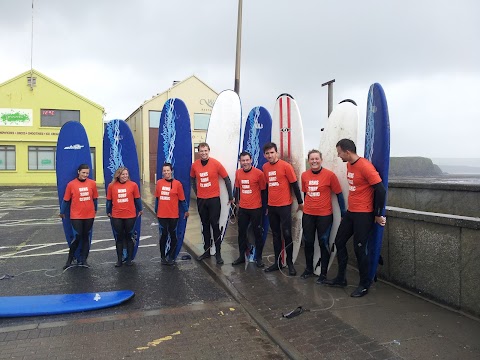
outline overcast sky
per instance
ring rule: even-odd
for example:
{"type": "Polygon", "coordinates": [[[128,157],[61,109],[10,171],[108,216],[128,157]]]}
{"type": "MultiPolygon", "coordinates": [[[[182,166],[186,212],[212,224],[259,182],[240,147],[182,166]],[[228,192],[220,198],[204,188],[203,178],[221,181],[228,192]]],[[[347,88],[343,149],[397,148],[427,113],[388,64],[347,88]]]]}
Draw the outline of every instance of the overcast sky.
{"type": "MultiPolygon", "coordinates": [[[[383,85],[388,101],[391,125],[391,155],[464,158],[479,157],[480,113],[480,0],[349,0],[244,0],[240,94],[245,117],[253,106],[263,105],[272,113],[276,97],[287,91],[297,100],[303,118],[307,150],[319,145],[320,130],[327,120],[327,90],[321,83],[334,79],[334,103],[346,98],[353,98],[359,105],[360,123],[364,128],[366,103],[369,86],[376,81],[383,85]]],[[[33,67],[48,76],[104,107],[107,119],[125,118],[146,100],[170,87],[173,80],[182,80],[194,74],[218,92],[234,87],[237,0],[34,0],[34,18],[33,67]]],[[[32,16],[31,0],[0,0],[0,83],[30,69],[32,16]]]]}

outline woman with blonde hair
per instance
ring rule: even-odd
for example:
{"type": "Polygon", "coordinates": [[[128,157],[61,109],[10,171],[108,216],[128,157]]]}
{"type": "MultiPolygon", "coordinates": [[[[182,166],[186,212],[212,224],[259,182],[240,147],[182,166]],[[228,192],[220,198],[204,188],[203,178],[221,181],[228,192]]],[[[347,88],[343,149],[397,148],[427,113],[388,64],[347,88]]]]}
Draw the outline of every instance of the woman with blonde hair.
{"type": "Polygon", "coordinates": [[[119,167],[116,171],[107,189],[107,201],[106,208],[107,214],[111,219],[112,228],[115,234],[116,242],[117,261],[115,267],[122,266],[123,249],[126,247],[127,251],[126,265],[129,266],[133,265],[132,260],[134,248],[133,234],[137,217],[143,215],[143,209],[139,189],[136,183],[130,180],[128,169],[125,167],[119,167]]]}

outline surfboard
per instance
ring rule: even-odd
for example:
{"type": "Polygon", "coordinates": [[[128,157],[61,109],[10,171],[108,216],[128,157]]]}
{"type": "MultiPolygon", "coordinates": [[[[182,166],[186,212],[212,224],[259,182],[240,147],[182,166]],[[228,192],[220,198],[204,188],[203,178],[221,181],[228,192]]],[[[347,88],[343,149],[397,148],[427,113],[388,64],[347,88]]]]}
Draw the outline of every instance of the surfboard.
{"type": "MultiPolygon", "coordinates": [[[[272,134],[271,139],[277,146],[280,158],[290,163],[293,167],[298,181],[300,181],[301,175],[306,170],[306,156],[304,146],[304,137],[302,119],[296,102],[292,96],[288,94],[281,94],[276,100],[272,122],[272,134]]],[[[298,255],[301,243],[302,233],[302,212],[297,210],[298,204],[296,198],[292,192],[292,229],[293,251],[293,262],[295,262],[298,255]]],[[[286,261],[285,252],[282,250],[282,262],[285,266],[286,261]]],[[[284,246],[284,241],[282,238],[282,249],[284,246]]]]}
{"type": "MultiPolygon", "coordinates": [[[[240,148],[241,130],[241,118],[242,114],[240,98],[233,90],[224,90],[218,96],[213,106],[206,138],[206,142],[210,145],[210,157],[215,158],[224,166],[233,185],[236,170],[238,167],[238,157],[240,148]]],[[[221,212],[219,220],[219,224],[222,231],[221,237],[221,241],[223,241],[228,224],[231,209],[228,205],[228,195],[225,184],[224,179],[219,179],[221,207],[221,212]]],[[[211,256],[216,253],[215,245],[210,248],[211,256]]]]}
{"type": "MultiPolygon", "coordinates": [[[[367,102],[366,127],[365,138],[365,152],[364,157],[373,163],[381,178],[386,190],[388,190],[388,177],[390,153],[390,130],[388,108],[384,90],[380,84],[376,83],[370,86],[367,102]]],[[[380,257],[384,228],[375,222],[373,232],[368,242],[369,266],[369,276],[371,280],[375,279],[377,269],[380,257]]],[[[383,207],[382,215],[385,216],[385,203],[383,207]]]]}
{"type": "Polygon", "coordinates": [[[11,317],[17,317],[40,316],[80,312],[94,310],[116,306],[132,298],[136,294],[132,291],[128,290],[117,291],[90,293],[25,296],[18,296],[0,297],[0,318],[11,317]]]}
{"type": "MultiPolygon", "coordinates": [[[[359,117],[358,110],[356,103],[351,100],[344,100],[335,107],[329,117],[322,133],[319,149],[322,154],[323,162],[321,166],[332,171],[336,174],[342,188],[342,192],[345,200],[346,207],[348,207],[348,199],[349,185],[347,179],[347,174],[346,165],[338,156],[336,145],[338,141],[344,138],[352,139],[357,145],[357,138],[359,117]]],[[[336,252],[334,245],[335,238],[341,219],[340,208],[338,204],[337,196],[332,193],[333,221],[329,237],[320,240],[324,242],[328,242],[328,247],[331,251],[329,265],[329,269],[335,258],[336,252]]],[[[317,237],[315,242],[314,263],[314,273],[320,275],[320,248],[317,237]]]]}
{"type": "MultiPolygon", "coordinates": [[[[248,151],[252,156],[252,166],[262,170],[262,166],[265,164],[266,160],[263,154],[263,145],[271,141],[272,119],[267,109],[261,106],[254,107],[249,113],[245,125],[243,140],[242,151],[248,151]]],[[[266,213],[267,204],[265,200],[263,204],[263,218],[262,222],[263,228],[263,242],[265,243],[268,233],[269,222],[266,213]]],[[[255,247],[252,245],[248,259],[252,263],[255,259],[255,247]]],[[[249,233],[249,238],[253,239],[253,245],[254,243],[254,238],[249,233]]]]}
{"type": "MultiPolygon", "coordinates": [[[[58,137],[56,151],[56,168],[57,188],[59,203],[61,205],[65,192],[67,184],[78,176],[78,167],[82,164],[87,164],[92,170],[92,162],[89,143],[87,135],[83,125],[79,122],[69,121],[61,127],[58,137]]],[[[69,246],[73,240],[74,236],[70,218],[70,210],[68,207],[62,220],[66,240],[69,246]]],[[[80,258],[82,244],[80,243],[74,255],[77,262],[80,258]]],[[[91,243],[93,227],[89,236],[90,238],[89,247],[91,243]]],[[[88,178],[92,178],[93,173],[91,170],[88,178]]]]}
{"type": "MultiPolygon", "coordinates": [[[[103,163],[104,175],[105,191],[107,191],[108,186],[112,180],[115,172],[118,168],[123,166],[128,168],[130,179],[135,182],[140,190],[140,176],[138,158],[134,139],[131,131],[127,123],[122,120],[116,119],[108,122],[105,129],[103,140],[103,163]]],[[[133,259],[135,258],[139,245],[141,230],[141,217],[137,217],[135,224],[134,237],[134,245],[133,259]]],[[[126,249],[124,249],[124,261],[127,256],[126,249]]],[[[115,233],[112,226],[112,232],[115,237],[115,233]]]]}
{"type": "MultiPolygon", "coordinates": [[[[190,117],[185,103],[181,99],[175,98],[166,100],[162,110],[159,126],[157,156],[157,167],[156,169],[158,178],[162,177],[162,167],[165,162],[171,163],[173,167],[173,177],[182,183],[188,207],[190,202],[190,171],[192,163],[192,145],[190,117]]],[[[177,244],[175,252],[174,259],[176,258],[181,249],[184,239],[187,221],[184,217],[184,210],[180,205],[179,212],[179,218],[177,226],[177,244]]],[[[170,236],[167,242],[166,252],[170,247],[170,236]]]]}

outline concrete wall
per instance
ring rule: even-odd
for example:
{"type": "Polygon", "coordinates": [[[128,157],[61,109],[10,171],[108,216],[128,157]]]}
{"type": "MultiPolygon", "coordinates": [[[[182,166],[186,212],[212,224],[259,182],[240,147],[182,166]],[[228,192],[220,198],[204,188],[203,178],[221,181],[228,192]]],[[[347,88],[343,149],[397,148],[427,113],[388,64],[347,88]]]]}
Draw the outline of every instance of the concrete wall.
{"type": "Polygon", "coordinates": [[[480,287],[478,283],[480,276],[480,218],[467,217],[423,212],[393,207],[389,207],[387,211],[388,220],[384,235],[382,253],[385,265],[379,267],[379,276],[387,280],[415,291],[422,295],[469,313],[480,316],[480,287]]]}
{"type": "MultiPolygon", "coordinates": [[[[387,220],[383,241],[382,254],[384,265],[379,267],[378,276],[384,279],[442,303],[470,314],[480,316],[480,218],[480,185],[472,183],[450,183],[444,179],[410,179],[389,181],[387,220]]],[[[350,257],[351,265],[356,265],[354,255],[350,257]]]]}
{"type": "Polygon", "coordinates": [[[446,179],[425,179],[419,180],[411,179],[409,180],[393,180],[389,181],[388,197],[387,205],[391,206],[416,210],[473,217],[480,217],[480,185],[466,182],[462,183],[457,179],[451,183],[446,179]]]}

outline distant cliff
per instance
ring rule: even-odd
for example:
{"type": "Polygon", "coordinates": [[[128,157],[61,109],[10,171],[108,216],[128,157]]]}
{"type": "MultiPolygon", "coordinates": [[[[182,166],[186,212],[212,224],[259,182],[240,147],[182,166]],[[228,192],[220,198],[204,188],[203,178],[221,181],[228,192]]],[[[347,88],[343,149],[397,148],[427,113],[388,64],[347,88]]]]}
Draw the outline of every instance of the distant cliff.
{"type": "Polygon", "coordinates": [[[389,176],[438,176],[443,175],[442,170],[437,165],[433,163],[431,159],[423,157],[391,157],[390,160],[389,176]]]}

